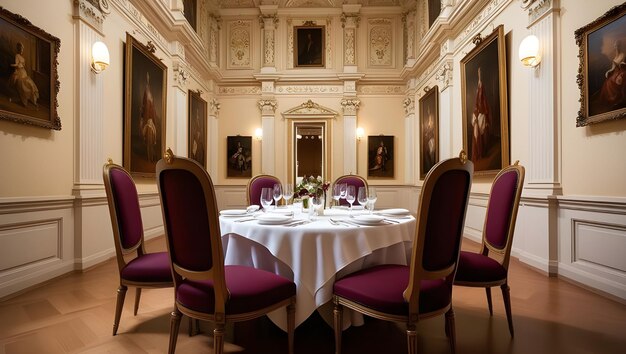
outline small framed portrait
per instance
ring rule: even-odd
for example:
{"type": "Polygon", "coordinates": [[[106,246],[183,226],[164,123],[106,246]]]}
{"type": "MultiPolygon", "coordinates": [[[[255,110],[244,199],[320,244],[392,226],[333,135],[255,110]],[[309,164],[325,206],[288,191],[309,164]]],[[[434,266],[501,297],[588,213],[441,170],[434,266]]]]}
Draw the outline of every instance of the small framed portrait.
{"type": "Polygon", "coordinates": [[[124,126],[123,165],[133,176],[148,177],[155,177],[156,162],[163,156],[164,150],[166,119],[166,99],[167,67],[154,55],[150,49],[139,42],[127,32],[125,52],[124,126]]]}
{"type": "Polygon", "coordinates": [[[420,99],[419,104],[420,117],[419,120],[420,142],[420,179],[424,179],[427,174],[430,170],[439,160],[439,140],[438,136],[439,132],[438,128],[439,124],[438,99],[438,86],[429,89],[425,95],[420,99]]]}
{"type": "Polygon", "coordinates": [[[294,26],[294,67],[325,67],[325,26],[307,25],[305,26],[294,26]]]}
{"type": "Polygon", "coordinates": [[[203,100],[198,92],[192,91],[188,91],[188,157],[196,161],[206,169],[206,152],[207,130],[207,102],[203,100]]]}
{"type": "Polygon", "coordinates": [[[60,87],[57,69],[60,40],[37,27],[21,16],[10,12],[0,6],[0,118],[16,122],[57,130],[61,130],[61,122],[57,112],[58,101],[56,96],[60,87]]]}
{"type": "Polygon", "coordinates": [[[505,40],[503,26],[501,25],[485,38],[474,37],[476,45],[461,61],[461,89],[463,132],[463,147],[474,164],[475,173],[482,174],[496,173],[509,164],[509,154],[507,93],[506,62],[505,40]]]}
{"type": "Polygon", "coordinates": [[[368,177],[394,178],[394,136],[377,135],[379,136],[368,136],[368,177]]]}
{"type": "Polygon", "coordinates": [[[186,19],[192,28],[196,31],[197,31],[197,0],[183,0],[184,11],[184,15],[186,19]]]}
{"type": "Polygon", "coordinates": [[[252,175],[252,136],[227,136],[227,177],[239,177],[250,178],[252,175]]]}
{"type": "Polygon", "coordinates": [[[591,23],[575,31],[576,42],[579,46],[579,55],[580,62],[578,71],[577,80],[579,86],[581,107],[577,117],[576,126],[579,127],[594,123],[626,117],[626,4],[622,4],[611,9],[602,16],[591,23]]]}

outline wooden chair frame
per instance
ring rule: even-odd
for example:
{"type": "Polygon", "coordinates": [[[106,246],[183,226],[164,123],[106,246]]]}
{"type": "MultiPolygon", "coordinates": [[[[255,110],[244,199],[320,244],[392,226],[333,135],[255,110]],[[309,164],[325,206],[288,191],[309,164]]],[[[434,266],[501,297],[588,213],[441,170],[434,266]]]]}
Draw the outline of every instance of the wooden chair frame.
{"type": "MultiPolygon", "coordinates": [[[[273,179],[276,181],[274,182],[282,185],[280,180],[275,176],[267,174],[260,174],[252,177],[248,182],[246,186],[246,197],[247,205],[251,205],[253,204],[251,200],[250,199],[250,190],[252,183],[258,179],[262,178],[266,178],[273,179]]],[[[260,204],[261,203],[257,201],[259,206],[260,204]]]]}

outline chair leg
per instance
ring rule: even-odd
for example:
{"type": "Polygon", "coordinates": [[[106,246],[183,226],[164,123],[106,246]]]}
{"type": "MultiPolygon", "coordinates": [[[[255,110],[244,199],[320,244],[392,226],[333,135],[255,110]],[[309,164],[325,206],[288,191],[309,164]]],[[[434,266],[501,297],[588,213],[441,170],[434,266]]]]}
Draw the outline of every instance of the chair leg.
{"type": "Polygon", "coordinates": [[[188,329],[188,333],[189,337],[191,337],[197,335],[199,332],[200,334],[200,323],[198,319],[194,319],[190,317],[189,316],[188,329]]]}
{"type": "Polygon", "coordinates": [[[135,317],[137,314],[139,305],[141,294],[142,289],[139,287],[137,287],[136,290],[135,296],[134,313],[135,317]]]}
{"type": "Polygon", "coordinates": [[[117,291],[117,295],[115,315],[113,328],[113,332],[112,333],[114,337],[117,333],[121,316],[122,311],[126,293],[127,289],[127,287],[121,284],[117,291]]]}
{"type": "Polygon", "coordinates": [[[492,297],[491,294],[491,289],[492,288],[488,287],[486,288],[485,288],[487,299],[490,316],[493,316],[492,297]]]}
{"type": "Polygon", "coordinates": [[[415,324],[412,323],[407,325],[407,342],[408,354],[417,354],[417,338],[415,324]]]}
{"type": "Polygon", "coordinates": [[[455,353],[456,345],[455,321],[455,316],[454,312],[452,308],[451,308],[445,313],[446,333],[447,335],[450,343],[451,351],[453,354],[455,353]]]}
{"type": "Polygon", "coordinates": [[[342,338],[343,313],[343,306],[341,305],[335,299],[334,308],[334,324],[335,346],[335,354],[341,354],[342,338]]]}
{"type": "Polygon", "coordinates": [[[501,285],[501,288],[504,302],[507,319],[510,333],[512,338],[513,336],[514,338],[514,329],[513,327],[512,316],[510,298],[510,289],[507,283],[501,285]]]}
{"type": "Polygon", "coordinates": [[[170,329],[170,337],[168,353],[173,354],[175,353],[176,344],[182,315],[178,309],[175,304],[174,309],[171,314],[170,329]]]}
{"type": "Polygon", "coordinates": [[[286,308],[287,314],[287,320],[288,340],[288,354],[294,354],[294,343],[295,321],[295,298],[294,302],[290,303],[286,308]]]}
{"type": "Polygon", "coordinates": [[[213,332],[214,334],[214,353],[217,354],[223,354],[225,324],[223,323],[216,323],[216,327],[213,332]]]}

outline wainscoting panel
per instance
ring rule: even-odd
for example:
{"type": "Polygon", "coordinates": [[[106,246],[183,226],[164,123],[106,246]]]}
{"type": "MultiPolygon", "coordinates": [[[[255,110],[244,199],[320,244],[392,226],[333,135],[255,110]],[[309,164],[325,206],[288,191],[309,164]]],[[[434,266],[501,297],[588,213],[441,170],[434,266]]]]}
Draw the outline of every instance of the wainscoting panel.
{"type": "Polygon", "coordinates": [[[35,265],[38,263],[53,260],[57,260],[61,259],[62,234],[62,219],[54,219],[52,220],[43,220],[36,222],[21,224],[14,224],[2,225],[0,228],[0,240],[3,250],[10,250],[10,252],[3,251],[0,260],[0,273],[15,268],[35,265]]]}

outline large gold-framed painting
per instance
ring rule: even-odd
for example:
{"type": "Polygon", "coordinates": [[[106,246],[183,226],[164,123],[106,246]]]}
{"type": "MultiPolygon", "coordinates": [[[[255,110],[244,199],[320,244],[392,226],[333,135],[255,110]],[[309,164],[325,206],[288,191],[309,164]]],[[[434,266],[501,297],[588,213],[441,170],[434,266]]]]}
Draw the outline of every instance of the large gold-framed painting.
{"type": "Polygon", "coordinates": [[[206,151],[207,129],[207,102],[203,100],[199,92],[191,91],[187,92],[189,97],[188,102],[188,157],[196,161],[206,169],[206,151]]]}
{"type": "Polygon", "coordinates": [[[575,31],[576,42],[579,46],[579,57],[580,61],[577,78],[580,91],[580,101],[581,105],[576,122],[577,127],[585,126],[589,124],[626,117],[626,4],[622,4],[611,9],[602,16],[591,23],[575,31]]]}
{"type": "Polygon", "coordinates": [[[434,86],[428,90],[424,96],[419,101],[419,106],[420,116],[419,120],[420,142],[420,179],[424,179],[427,174],[430,170],[439,160],[439,132],[438,128],[439,124],[438,98],[439,92],[438,87],[434,86]]]}
{"type": "Polygon", "coordinates": [[[156,162],[164,155],[166,119],[166,98],[167,68],[153,53],[153,47],[143,45],[128,33],[126,34],[125,57],[124,123],[123,165],[133,176],[150,177],[155,177],[156,162]]]}
{"type": "Polygon", "coordinates": [[[60,40],[34,25],[25,18],[0,7],[0,119],[57,130],[61,130],[61,123],[57,110],[58,103],[57,96],[60,86],[57,69],[60,40]]]}
{"type": "Polygon", "coordinates": [[[294,26],[294,67],[325,67],[325,26],[320,26],[306,23],[302,26],[294,26]]]}
{"type": "Polygon", "coordinates": [[[509,164],[509,142],[507,97],[506,58],[504,30],[501,24],[489,35],[483,39],[475,38],[476,45],[461,61],[461,85],[463,128],[463,147],[474,164],[475,172],[479,174],[495,173],[509,164]]]}

